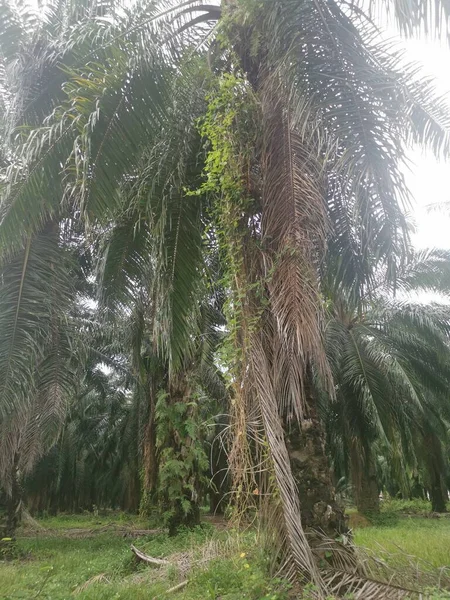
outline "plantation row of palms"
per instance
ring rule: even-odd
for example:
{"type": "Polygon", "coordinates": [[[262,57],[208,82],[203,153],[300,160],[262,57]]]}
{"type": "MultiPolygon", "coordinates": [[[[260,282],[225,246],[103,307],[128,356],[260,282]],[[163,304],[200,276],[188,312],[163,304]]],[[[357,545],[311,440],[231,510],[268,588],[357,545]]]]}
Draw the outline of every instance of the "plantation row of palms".
{"type": "Polygon", "coordinates": [[[418,253],[412,249],[407,215],[409,196],[403,175],[406,149],[416,143],[443,158],[450,152],[450,110],[416,65],[407,65],[400,49],[383,39],[372,19],[386,8],[404,34],[446,35],[450,14],[448,1],[238,0],[212,4],[166,1],[127,3],[60,0],[40,11],[3,1],[0,10],[2,180],[0,210],[0,482],[7,513],[6,535],[14,534],[23,500],[31,511],[85,509],[94,505],[160,513],[173,533],[182,524],[198,523],[201,505],[208,497],[214,510],[229,509],[243,517],[258,508],[275,537],[278,558],[289,576],[303,574],[325,595],[329,574],[319,567],[314,530],[333,540],[347,529],[344,513],[335,486],[347,481],[360,511],[378,510],[378,492],[429,493],[435,511],[445,510],[447,491],[450,362],[449,331],[450,253],[434,250],[418,253]],[[409,298],[421,292],[439,292],[443,303],[424,304],[409,298]]]}

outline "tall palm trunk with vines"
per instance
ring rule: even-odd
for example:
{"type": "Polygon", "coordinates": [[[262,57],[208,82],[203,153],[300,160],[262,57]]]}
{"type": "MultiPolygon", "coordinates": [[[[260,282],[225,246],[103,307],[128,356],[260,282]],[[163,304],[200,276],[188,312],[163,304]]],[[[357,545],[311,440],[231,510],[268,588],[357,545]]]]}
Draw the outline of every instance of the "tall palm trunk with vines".
{"type": "Polygon", "coordinates": [[[180,526],[191,527],[200,524],[200,504],[202,489],[205,482],[204,474],[208,467],[208,460],[202,444],[202,430],[198,416],[198,410],[193,383],[189,377],[189,373],[185,371],[173,376],[166,393],[160,393],[156,407],[159,462],[159,475],[158,496],[165,520],[168,526],[170,535],[176,534],[180,526]]]}
{"type": "Polygon", "coordinates": [[[142,445],[143,495],[143,499],[141,502],[141,511],[146,512],[150,507],[156,491],[158,474],[157,446],[156,423],[156,396],[157,392],[153,376],[150,382],[146,382],[145,389],[146,411],[146,421],[144,427],[144,431],[142,445]]]}
{"type": "MultiPolygon", "coordinates": [[[[241,290],[235,290],[240,296],[244,293],[248,313],[241,316],[254,324],[246,342],[241,338],[254,380],[255,392],[253,402],[259,404],[276,480],[282,497],[284,484],[289,480],[282,502],[296,514],[304,527],[321,529],[332,538],[345,529],[344,512],[336,503],[330,467],[326,453],[324,428],[319,418],[312,386],[312,369],[316,370],[330,384],[321,333],[321,303],[317,277],[317,265],[325,249],[326,223],[324,191],[319,162],[314,161],[308,141],[296,127],[286,83],[270,64],[264,41],[256,52],[248,41],[253,33],[233,24],[229,29],[230,40],[247,79],[251,100],[256,108],[254,116],[258,123],[244,128],[254,133],[254,151],[240,151],[243,157],[241,183],[245,183],[241,193],[252,200],[246,210],[258,212],[252,216],[259,226],[250,233],[251,243],[241,245],[243,256],[237,261],[241,266],[241,290]]],[[[245,229],[249,225],[242,220],[241,224],[245,229]]]]}
{"type": "Polygon", "coordinates": [[[323,429],[317,415],[313,394],[309,392],[312,369],[316,369],[329,381],[320,330],[320,304],[315,265],[324,234],[323,200],[300,136],[291,126],[289,119],[290,104],[274,90],[278,82],[267,75],[249,85],[248,77],[229,75],[219,82],[219,88],[212,96],[201,133],[209,139],[210,150],[206,163],[208,179],[201,191],[214,191],[222,196],[216,209],[217,229],[227,273],[225,285],[230,289],[228,312],[234,369],[232,377],[234,391],[233,412],[234,431],[230,462],[235,478],[238,503],[261,492],[261,464],[270,475],[264,483],[264,498],[273,497],[272,505],[279,508],[279,521],[292,567],[309,574],[318,586],[323,585],[302,526],[320,529],[333,538],[343,526],[343,513],[335,502],[330,470],[325,453],[323,429]]]}

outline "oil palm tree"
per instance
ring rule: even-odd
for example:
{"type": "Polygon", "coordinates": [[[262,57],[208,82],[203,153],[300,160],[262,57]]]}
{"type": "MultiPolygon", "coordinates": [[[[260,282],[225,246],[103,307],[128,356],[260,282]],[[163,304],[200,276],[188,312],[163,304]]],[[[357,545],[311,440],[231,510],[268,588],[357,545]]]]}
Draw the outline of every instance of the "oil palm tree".
{"type": "Polygon", "coordinates": [[[91,510],[93,506],[100,508],[116,508],[148,515],[160,508],[172,532],[181,524],[198,524],[200,503],[211,487],[205,474],[210,470],[207,434],[211,422],[226,396],[226,389],[211,359],[217,343],[211,315],[204,318],[205,325],[194,364],[189,365],[189,380],[185,382],[187,367],[180,382],[183,397],[176,402],[174,391],[168,387],[167,368],[157,359],[145,326],[140,332],[133,316],[120,320],[117,314],[114,323],[101,317],[101,311],[97,309],[88,322],[90,338],[87,355],[80,369],[80,385],[69,401],[68,413],[56,443],[39,462],[24,482],[24,491],[28,509],[32,512],[91,510]],[[149,385],[153,388],[155,407],[149,406],[149,385]]]}
{"type": "Polygon", "coordinates": [[[68,398],[76,380],[77,362],[83,355],[81,339],[77,330],[76,280],[81,276],[75,253],[67,239],[63,239],[58,223],[49,223],[42,232],[27,242],[25,248],[15,254],[1,265],[0,306],[2,330],[0,356],[2,368],[2,401],[0,411],[1,450],[0,469],[2,490],[6,494],[8,507],[5,531],[8,537],[12,537],[19,519],[21,502],[21,482],[38,460],[56,440],[68,406],[68,398]]]}
{"type": "MultiPolygon", "coordinates": [[[[336,402],[327,403],[328,434],[334,458],[353,483],[356,505],[361,512],[378,511],[379,483],[377,479],[377,456],[382,454],[392,463],[400,487],[409,492],[405,474],[405,464],[417,470],[418,464],[425,467],[434,510],[445,510],[443,486],[446,470],[442,444],[447,439],[448,419],[448,385],[450,357],[448,348],[449,320],[450,315],[447,305],[413,303],[395,299],[382,277],[378,284],[366,289],[366,297],[355,300],[355,296],[345,291],[331,276],[326,288],[328,316],[325,337],[335,388],[336,402]]],[[[437,291],[448,294],[450,257],[444,250],[412,254],[407,265],[397,274],[396,291],[437,291]]]]}
{"type": "MultiPolygon", "coordinates": [[[[275,0],[263,3],[242,0],[215,6],[196,3],[140,4],[111,16],[110,20],[82,19],[59,37],[55,48],[31,60],[37,71],[50,58],[66,66],[42,88],[50,95],[37,122],[32,118],[43,94],[28,88],[25,93],[6,83],[14,101],[9,130],[20,125],[21,136],[7,138],[12,158],[3,192],[0,253],[18,251],[60,207],[77,215],[93,236],[102,235],[125,205],[137,224],[151,225],[161,268],[158,301],[164,300],[165,318],[157,324],[157,348],[169,362],[169,376],[177,380],[186,343],[189,347],[196,288],[202,276],[203,219],[185,215],[185,211],[214,216],[210,236],[219,249],[228,296],[229,360],[235,437],[229,456],[237,490],[255,490],[255,444],[274,476],[279,519],[277,528],[292,572],[304,572],[324,594],[326,586],[302,527],[318,526],[330,535],[342,524],[342,512],[336,504],[324,447],[324,436],[311,384],[313,371],[333,388],[323,341],[323,313],[317,272],[328,236],[342,257],[342,273],[358,274],[360,288],[382,263],[393,276],[405,253],[407,236],[400,198],[408,196],[399,166],[410,141],[426,144],[439,153],[448,151],[447,108],[433,99],[429,83],[416,80],[414,68],[404,70],[399,53],[381,42],[362,2],[275,0]],[[295,472],[321,485],[297,491],[295,472]],[[196,182],[186,175],[186,165],[196,164],[205,176],[196,182]],[[206,146],[199,148],[194,134],[203,115],[201,130],[206,146]],[[183,318],[177,322],[177,305],[183,318]]],[[[428,23],[433,5],[447,17],[446,2],[433,3],[424,1],[410,6],[396,1],[393,11],[408,34],[428,23]]],[[[19,67],[12,75],[22,81],[26,71],[19,67]]],[[[133,225],[131,243],[139,228],[133,225]]]]}
{"type": "MultiPolygon", "coordinates": [[[[200,203],[195,199],[183,201],[178,189],[180,184],[173,165],[185,172],[185,182],[195,182],[199,175],[199,168],[189,155],[184,159],[182,145],[177,146],[178,138],[174,135],[174,143],[169,145],[158,139],[146,158],[142,172],[121,190],[121,208],[115,221],[110,222],[108,234],[103,237],[98,266],[99,306],[109,320],[117,318],[128,325],[123,339],[127,340],[130,364],[144,408],[142,449],[143,495],[141,508],[144,513],[154,508],[154,503],[164,506],[164,514],[170,515],[169,526],[172,534],[180,524],[191,524],[198,521],[200,496],[186,484],[188,479],[198,475],[189,472],[186,454],[196,449],[203,465],[207,463],[201,439],[197,443],[189,433],[188,421],[195,430],[198,424],[187,411],[181,423],[182,403],[197,414],[197,398],[222,401],[227,395],[222,377],[215,363],[215,354],[221,335],[218,328],[224,324],[210,262],[215,251],[200,239],[205,225],[200,203]],[[171,474],[172,482],[167,481],[169,464],[182,466],[182,470],[171,474]],[[171,498],[165,492],[170,489],[179,491],[175,509],[171,498]],[[142,204],[139,211],[134,203],[137,192],[142,204]],[[177,253],[177,246],[181,246],[185,254],[177,253]],[[163,234],[164,248],[160,247],[163,234]]],[[[192,129],[196,149],[200,147],[199,133],[192,129]]],[[[175,125],[180,128],[181,113],[175,125]]],[[[194,460],[191,466],[195,471],[198,465],[194,460]]],[[[166,139],[168,130],[161,133],[166,139]]]]}
{"type": "Polygon", "coordinates": [[[98,368],[90,372],[86,369],[83,382],[77,394],[71,398],[67,416],[56,443],[41,459],[23,484],[25,501],[28,509],[32,513],[70,511],[92,510],[94,506],[101,508],[119,508],[132,512],[138,511],[140,494],[139,461],[139,436],[135,434],[139,424],[138,406],[121,375],[110,372],[108,376],[98,368]]]}

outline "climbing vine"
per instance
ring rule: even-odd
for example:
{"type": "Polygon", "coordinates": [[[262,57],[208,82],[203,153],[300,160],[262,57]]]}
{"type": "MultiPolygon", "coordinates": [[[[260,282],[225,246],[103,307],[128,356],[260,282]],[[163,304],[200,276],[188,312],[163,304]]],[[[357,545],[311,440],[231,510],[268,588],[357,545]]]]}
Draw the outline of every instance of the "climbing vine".
{"type": "Polygon", "coordinates": [[[249,234],[249,225],[257,210],[257,203],[251,192],[251,173],[254,150],[256,104],[252,91],[243,74],[224,74],[216,83],[213,90],[207,98],[208,105],[205,116],[199,123],[199,130],[206,143],[207,149],[204,172],[204,183],[193,193],[214,195],[212,214],[215,232],[218,241],[224,272],[221,283],[227,292],[227,300],[225,307],[229,336],[222,349],[222,359],[225,364],[241,363],[245,348],[243,327],[250,328],[254,319],[245,308],[250,292],[259,288],[261,283],[250,283],[245,263],[246,253],[244,249],[256,242],[249,234]]]}
{"type": "Polygon", "coordinates": [[[205,474],[208,470],[209,462],[204,448],[205,428],[199,417],[198,394],[190,390],[188,398],[171,397],[166,392],[160,392],[156,406],[157,428],[157,445],[160,457],[159,478],[159,507],[171,534],[175,533],[181,523],[195,525],[199,522],[199,493],[208,483],[205,474]]]}
{"type": "Polygon", "coordinates": [[[251,334],[258,326],[265,304],[265,282],[259,269],[254,267],[260,262],[259,251],[260,226],[259,221],[259,200],[254,188],[256,156],[255,146],[258,118],[258,105],[252,89],[242,72],[224,74],[217,82],[207,98],[207,109],[204,117],[199,123],[199,130],[205,142],[207,151],[204,172],[204,181],[199,189],[189,193],[207,194],[213,196],[212,221],[224,270],[222,282],[227,298],[224,309],[227,322],[228,335],[221,349],[221,361],[227,368],[227,376],[231,391],[232,443],[228,458],[234,481],[235,506],[239,509],[248,507],[248,494],[258,495],[258,476],[252,467],[255,463],[255,448],[248,436],[248,418],[253,404],[251,398],[252,390],[247,389],[248,354],[251,334]]]}

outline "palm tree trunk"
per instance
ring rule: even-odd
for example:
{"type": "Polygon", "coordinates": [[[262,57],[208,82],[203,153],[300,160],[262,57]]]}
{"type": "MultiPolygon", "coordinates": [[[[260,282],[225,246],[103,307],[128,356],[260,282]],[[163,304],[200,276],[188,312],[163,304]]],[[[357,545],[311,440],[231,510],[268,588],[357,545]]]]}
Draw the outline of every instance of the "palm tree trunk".
{"type": "Polygon", "coordinates": [[[430,496],[432,507],[432,512],[441,513],[446,513],[447,511],[446,504],[447,500],[444,488],[443,479],[440,471],[433,463],[430,467],[430,496]]]}
{"type": "Polygon", "coordinates": [[[315,406],[310,402],[308,410],[308,417],[302,424],[300,429],[298,425],[287,427],[287,444],[292,470],[298,489],[300,501],[302,524],[304,528],[311,528],[321,530],[332,538],[336,537],[336,532],[341,533],[348,530],[343,509],[336,500],[330,465],[325,450],[325,439],[324,428],[317,414],[315,406]]]}
{"type": "Polygon", "coordinates": [[[155,399],[156,391],[152,382],[147,387],[147,399],[148,413],[144,431],[143,450],[143,475],[144,473],[143,489],[147,502],[152,496],[156,489],[158,473],[158,466],[156,446],[156,425],[155,410],[156,404],[155,399]]]}
{"type": "Polygon", "coordinates": [[[446,505],[447,498],[446,493],[445,477],[444,476],[446,468],[441,441],[432,429],[428,427],[424,440],[424,450],[427,461],[430,489],[430,495],[432,506],[432,512],[443,513],[447,512],[446,505]]]}
{"type": "Polygon", "coordinates": [[[363,514],[379,512],[379,492],[374,459],[370,452],[361,447],[360,441],[353,438],[350,443],[350,451],[351,477],[353,485],[355,502],[359,512],[363,514]]]}
{"type": "MultiPolygon", "coordinates": [[[[181,494],[175,499],[170,497],[170,494],[166,494],[166,507],[172,514],[168,521],[169,535],[171,536],[176,534],[180,526],[189,527],[193,527],[200,524],[200,508],[199,504],[200,492],[200,476],[197,461],[194,461],[189,472],[189,481],[185,480],[181,482],[181,494]],[[189,510],[186,510],[186,502],[189,503],[189,510]]],[[[169,387],[169,402],[173,404],[181,403],[188,404],[191,393],[191,390],[186,373],[182,373],[178,377],[173,379],[169,387]]],[[[173,426],[168,444],[174,450],[174,455],[177,459],[182,460],[186,450],[191,444],[196,442],[188,435],[183,435],[173,426]]],[[[186,419],[190,416],[193,409],[191,406],[185,414],[186,419]]]]}
{"type": "MultiPolygon", "coordinates": [[[[223,515],[227,504],[228,493],[230,490],[230,483],[229,479],[227,455],[221,443],[217,442],[212,444],[211,455],[211,460],[209,477],[210,481],[209,500],[210,512],[214,515],[223,515]]],[[[218,424],[215,428],[215,439],[218,439],[223,430],[223,425],[218,424]]]]}
{"type": "Polygon", "coordinates": [[[422,500],[426,500],[426,496],[425,489],[423,485],[420,481],[418,476],[417,475],[413,477],[413,483],[411,487],[410,499],[412,500],[413,499],[418,498],[422,500]]]}
{"type": "Polygon", "coordinates": [[[442,484],[439,479],[432,485],[430,489],[430,494],[432,506],[432,511],[438,513],[443,513],[447,512],[446,503],[446,499],[443,492],[442,484]]]}
{"type": "Polygon", "coordinates": [[[19,457],[16,453],[11,471],[11,489],[6,495],[6,520],[2,537],[14,539],[18,525],[19,527],[21,516],[21,508],[22,498],[20,480],[19,482],[18,465],[19,457]]]}

